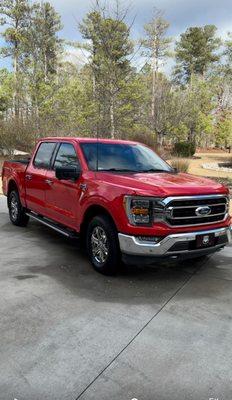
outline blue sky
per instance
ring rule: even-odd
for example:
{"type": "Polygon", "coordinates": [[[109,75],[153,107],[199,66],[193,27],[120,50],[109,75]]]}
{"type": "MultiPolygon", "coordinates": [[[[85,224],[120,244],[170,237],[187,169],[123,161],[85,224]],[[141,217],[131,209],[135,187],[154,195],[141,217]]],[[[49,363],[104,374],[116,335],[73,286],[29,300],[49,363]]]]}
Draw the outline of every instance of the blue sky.
{"type": "MultiPolygon", "coordinates": [[[[133,28],[133,34],[136,36],[142,33],[142,26],[150,19],[153,8],[156,7],[165,11],[166,18],[170,21],[170,34],[176,36],[185,30],[189,26],[210,24],[214,24],[219,27],[219,32],[225,34],[225,32],[232,29],[232,4],[231,0],[158,0],[131,0],[125,1],[121,0],[121,3],[124,8],[127,3],[130,7],[129,15],[131,19],[136,15],[136,19],[133,28]]],[[[82,18],[91,7],[94,1],[88,0],[83,1],[79,0],[51,0],[51,2],[60,14],[61,14],[64,26],[63,32],[66,37],[72,38],[78,36],[75,26],[82,18]]],[[[114,1],[108,1],[109,4],[114,4],[114,1]]]]}
{"type": "MultiPolygon", "coordinates": [[[[164,10],[166,19],[170,22],[169,34],[175,39],[190,26],[198,26],[208,24],[215,24],[218,28],[218,35],[225,37],[227,32],[232,30],[232,4],[231,0],[159,0],[131,0],[125,1],[121,0],[122,7],[129,5],[129,13],[128,20],[131,21],[135,16],[135,21],[132,30],[132,36],[136,39],[142,35],[144,23],[148,22],[151,17],[152,11],[154,7],[164,10]]],[[[61,36],[66,39],[71,40],[82,40],[77,29],[78,22],[80,22],[83,17],[90,9],[93,4],[93,0],[50,0],[56,10],[60,13],[64,27],[61,36]]],[[[0,66],[9,66],[9,61],[0,59],[0,66]]],[[[108,0],[108,4],[113,5],[114,1],[108,0]]],[[[75,55],[78,57],[78,53],[75,55]]]]}

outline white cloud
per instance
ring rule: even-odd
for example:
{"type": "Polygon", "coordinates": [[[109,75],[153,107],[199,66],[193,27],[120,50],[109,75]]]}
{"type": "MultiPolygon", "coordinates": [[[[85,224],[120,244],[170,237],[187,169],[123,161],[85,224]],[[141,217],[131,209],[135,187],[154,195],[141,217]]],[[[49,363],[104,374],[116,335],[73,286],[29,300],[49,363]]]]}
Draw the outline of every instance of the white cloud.
{"type": "Polygon", "coordinates": [[[78,67],[80,67],[87,63],[88,61],[89,55],[88,51],[85,50],[80,48],[76,48],[69,46],[67,46],[65,50],[64,57],[63,56],[64,61],[67,61],[72,63],[78,67]]]}
{"type": "Polygon", "coordinates": [[[217,32],[217,36],[221,37],[223,40],[227,39],[227,36],[229,32],[232,32],[232,27],[231,23],[226,23],[225,25],[220,27],[217,32]]]}
{"type": "MultiPolygon", "coordinates": [[[[132,27],[131,34],[134,39],[141,37],[143,33],[143,25],[151,19],[152,11],[155,6],[165,11],[165,16],[170,23],[170,27],[168,33],[175,39],[190,26],[201,26],[207,24],[215,24],[218,28],[218,35],[225,39],[228,31],[232,30],[231,19],[232,21],[232,4],[231,0],[120,0],[123,7],[129,6],[128,22],[131,22],[134,16],[136,17],[135,21],[132,27]]],[[[77,41],[82,41],[80,32],[78,30],[78,23],[80,23],[84,16],[93,6],[95,0],[50,0],[55,9],[61,16],[64,28],[60,36],[68,40],[77,41]]],[[[85,63],[86,53],[79,49],[74,49],[67,46],[67,53],[64,58],[79,65],[85,63]]],[[[102,0],[103,3],[107,2],[112,6],[115,0],[102,0]]],[[[138,56],[134,63],[138,64],[142,63],[141,57],[138,56]]],[[[1,66],[6,64],[6,60],[0,59],[1,66]]]]}

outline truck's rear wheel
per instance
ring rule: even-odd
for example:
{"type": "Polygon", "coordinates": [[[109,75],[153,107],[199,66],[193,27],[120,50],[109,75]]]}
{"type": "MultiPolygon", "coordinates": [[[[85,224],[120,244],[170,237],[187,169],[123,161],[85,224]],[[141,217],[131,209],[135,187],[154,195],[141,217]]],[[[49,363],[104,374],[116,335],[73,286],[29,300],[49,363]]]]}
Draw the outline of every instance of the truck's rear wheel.
{"type": "Polygon", "coordinates": [[[108,275],[113,275],[116,273],[120,258],[120,252],[118,242],[118,237],[116,229],[111,220],[107,216],[103,215],[99,215],[94,217],[91,221],[88,227],[87,232],[87,249],[90,260],[95,270],[103,274],[108,275]]]}
{"type": "Polygon", "coordinates": [[[12,190],[14,191],[11,191],[8,197],[9,216],[12,223],[17,226],[21,226],[23,227],[27,225],[30,218],[26,215],[25,210],[22,206],[21,203],[17,190],[12,190]]]}

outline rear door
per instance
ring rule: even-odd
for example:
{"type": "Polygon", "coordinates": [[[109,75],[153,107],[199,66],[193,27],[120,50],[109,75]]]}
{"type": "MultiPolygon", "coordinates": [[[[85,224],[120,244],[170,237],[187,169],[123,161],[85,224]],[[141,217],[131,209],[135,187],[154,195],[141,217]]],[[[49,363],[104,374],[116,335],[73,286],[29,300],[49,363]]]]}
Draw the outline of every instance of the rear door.
{"type": "Polygon", "coordinates": [[[62,224],[71,228],[76,229],[77,225],[77,219],[79,208],[79,199],[82,192],[80,188],[80,179],[76,181],[70,180],[58,180],[55,175],[55,171],[56,167],[69,166],[77,166],[79,170],[81,169],[74,143],[62,142],[59,145],[52,167],[46,174],[47,182],[49,183],[46,192],[46,203],[49,215],[50,218],[62,224]]]}
{"type": "Polygon", "coordinates": [[[47,213],[45,199],[45,193],[48,187],[48,182],[47,184],[46,177],[47,171],[51,168],[51,164],[52,158],[56,148],[57,144],[56,142],[41,142],[38,147],[37,150],[26,171],[25,178],[26,200],[27,208],[39,214],[46,215],[47,213]]]}

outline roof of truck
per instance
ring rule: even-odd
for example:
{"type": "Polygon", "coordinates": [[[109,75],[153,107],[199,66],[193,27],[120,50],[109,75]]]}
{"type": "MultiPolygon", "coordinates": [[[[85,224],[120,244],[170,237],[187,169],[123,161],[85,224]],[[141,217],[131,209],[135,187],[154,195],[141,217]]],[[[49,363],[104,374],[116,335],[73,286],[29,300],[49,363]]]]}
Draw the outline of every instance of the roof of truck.
{"type": "Polygon", "coordinates": [[[137,144],[137,142],[128,140],[109,139],[99,138],[100,139],[95,138],[73,137],[65,136],[67,137],[47,137],[39,139],[39,141],[55,140],[64,141],[75,141],[81,143],[85,143],[89,142],[89,143],[93,142],[93,143],[98,141],[102,143],[117,143],[121,144],[125,143],[130,144],[137,144]]]}

